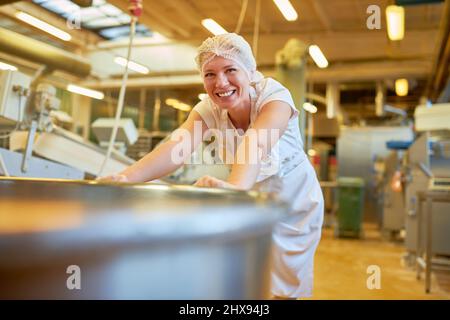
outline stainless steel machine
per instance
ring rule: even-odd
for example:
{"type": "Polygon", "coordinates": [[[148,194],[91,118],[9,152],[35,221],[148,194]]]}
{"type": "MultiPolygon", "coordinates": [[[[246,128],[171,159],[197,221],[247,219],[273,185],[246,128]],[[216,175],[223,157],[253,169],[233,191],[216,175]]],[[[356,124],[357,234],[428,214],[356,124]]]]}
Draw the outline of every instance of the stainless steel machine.
{"type": "Polygon", "coordinates": [[[269,259],[272,226],[287,213],[287,207],[268,194],[197,188],[190,186],[176,186],[149,184],[103,184],[96,182],[60,180],[44,180],[0,177],[0,299],[221,299],[260,299],[269,297],[269,259]],[[79,270],[79,289],[69,286],[74,275],[71,270],[79,270]]]}
{"type": "Polygon", "coordinates": [[[382,218],[379,214],[379,192],[377,192],[377,182],[375,178],[374,165],[378,158],[383,158],[389,155],[390,151],[385,144],[391,140],[413,140],[413,134],[412,128],[407,126],[384,126],[380,127],[341,127],[340,136],[337,141],[338,176],[361,177],[366,181],[366,194],[364,208],[364,215],[373,221],[381,222],[382,218]]]}
{"type": "MultiPolygon", "coordinates": [[[[18,71],[0,71],[0,128],[13,126],[5,136],[1,135],[0,139],[9,139],[9,149],[0,148],[0,175],[6,175],[28,177],[62,178],[67,179],[83,179],[86,175],[97,176],[102,160],[105,156],[105,150],[75,134],[57,126],[52,121],[51,112],[58,109],[59,101],[56,97],[56,89],[48,84],[42,83],[36,84],[42,75],[37,75],[33,85],[30,77],[18,71]]],[[[114,152],[105,170],[107,174],[118,172],[135,161],[118,152],[114,152]]],[[[137,135],[133,130],[123,130],[125,139],[137,135]]]]}
{"type": "Polygon", "coordinates": [[[406,235],[405,243],[407,249],[406,262],[416,266],[419,279],[421,268],[426,270],[425,292],[430,292],[431,282],[430,277],[432,267],[437,264],[448,267],[450,259],[450,195],[449,191],[450,179],[450,104],[438,104],[430,106],[418,106],[415,111],[415,122],[416,130],[421,133],[419,137],[410,147],[406,155],[405,179],[406,235]],[[422,257],[425,251],[425,259],[422,257]]]}
{"type": "MultiPolygon", "coordinates": [[[[0,45],[2,52],[40,64],[40,66],[31,77],[19,71],[0,71],[0,131],[9,131],[6,135],[2,133],[0,139],[9,139],[9,149],[0,148],[0,175],[11,176],[56,178],[71,179],[81,179],[87,176],[97,176],[106,152],[98,146],[73,133],[58,127],[52,121],[52,113],[59,108],[60,101],[56,96],[56,89],[48,83],[48,78],[55,70],[67,72],[78,77],[83,78],[89,75],[91,70],[90,63],[85,59],[63,50],[4,28],[0,28],[0,45]]],[[[117,152],[112,151],[111,159],[104,166],[103,175],[119,172],[135,161],[117,152]]]]}
{"type": "Polygon", "coordinates": [[[395,188],[393,185],[395,179],[398,179],[398,183],[400,184],[405,151],[398,149],[396,150],[392,150],[388,156],[384,159],[384,179],[382,201],[382,230],[385,232],[389,232],[392,239],[402,231],[405,227],[406,214],[405,211],[405,201],[404,190],[400,188],[395,188]]]}
{"type": "MultiPolygon", "coordinates": [[[[427,191],[432,181],[437,181],[441,178],[450,178],[450,136],[432,134],[429,132],[424,132],[411,146],[408,150],[407,157],[407,170],[405,194],[406,218],[406,237],[405,242],[408,252],[415,253],[417,245],[417,229],[418,193],[427,191]]],[[[434,254],[446,255],[450,256],[450,203],[436,203],[433,207],[432,235],[433,249],[434,254]]]]}

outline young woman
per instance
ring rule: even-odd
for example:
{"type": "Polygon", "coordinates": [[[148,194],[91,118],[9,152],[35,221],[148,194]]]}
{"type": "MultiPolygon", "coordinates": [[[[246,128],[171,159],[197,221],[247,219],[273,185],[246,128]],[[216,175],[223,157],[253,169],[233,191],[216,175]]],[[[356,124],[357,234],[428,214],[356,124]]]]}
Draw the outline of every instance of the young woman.
{"type": "Polygon", "coordinates": [[[276,225],[273,234],[273,244],[271,286],[272,295],[276,298],[298,298],[311,296],[313,281],[313,265],[314,255],[321,236],[321,230],[323,218],[323,196],[314,171],[304,152],[298,124],[298,112],[289,91],[278,82],[270,78],[265,78],[256,69],[256,63],[249,44],[239,35],[232,33],[207,38],[199,48],[196,60],[208,97],[196,105],[186,121],[172,135],[178,137],[159,146],[135,164],[118,174],[102,179],[127,182],[143,182],[159,178],[177,169],[183,163],[174,160],[173,154],[179,155],[179,150],[187,150],[182,157],[186,160],[202,141],[203,134],[210,129],[216,129],[224,139],[219,143],[222,156],[232,160],[230,175],[226,181],[209,176],[202,177],[194,185],[201,187],[213,187],[246,190],[256,187],[267,189],[277,185],[280,197],[291,204],[292,215],[276,225]],[[196,122],[201,129],[201,134],[194,134],[196,122]],[[190,134],[176,134],[182,131],[190,134]]]}

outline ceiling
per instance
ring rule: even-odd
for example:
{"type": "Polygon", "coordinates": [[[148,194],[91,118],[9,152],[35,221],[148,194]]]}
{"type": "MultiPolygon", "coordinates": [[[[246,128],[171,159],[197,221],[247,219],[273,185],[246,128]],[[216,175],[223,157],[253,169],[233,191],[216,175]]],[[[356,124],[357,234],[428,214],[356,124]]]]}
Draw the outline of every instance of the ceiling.
{"type": "MultiPolygon", "coordinates": [[[[386,24],[383,12],[390,1],[384,0],[290,0],[300,17],[294,22],[286,21],[272,0],[261,0],[260,30],[258,42],[257,59],[260,66],[269,66],[274,64],[275,53],[291,38],[297,38],[308,44],[318,44],[331,63],[380,61],[385,60],[412,60],[425,61],[430,60],[435,48],[437,33],[443,10],[443,3],[411,6],[406,6],[406,32],[404,40],[394,43],[388,40],[386,33],[386,24]],[[367,30],[366,21],[369,15],[366,11],[369,5],[378,5],[382,13],[381,30],[367,30]]],[[[153,30],[173,39],[198,45],[211,34],[199,23],[205,18],[213,18],[229,32],[235,31],[243,1],[239,0],[169,0],[163,1],[145,0],[143,14],[140,21],[153,30]]],[[[240,32],[252,45],[255,19],[255,6],[258,0],[249,0],[244,21],[240,32]]],[[[127,1],[119,0],[108,1],[123,10],[127,8],[127,1]]]]}
{"type": "MultiPolygon", "coordinates": [[[[405,7],[406,25],[405,37],[402,41],[392,42],[387,38],[384,11],[390,0],[290,0],[300,17],[294,22],[286,21],[272,0],[260,0],[260,21],[256,52],[259,68],[264,69],[274,68],[276,52],[282,48],[289,39],[296,38],[308,44],[318,44],[330,63],[330,67],[325,70],[311,69],[310,75],[314,81],[319,82],[359,77],[366,79],[386,78],[402,76],[425,78],[429,75],[436,49],[436,44],[444,6],[443,2],[405,7]],[[369,16],[367,9],[369,5],[378,5],[381,10],[381,30],[369,30],[366,25],[366,20],[369,16]]],[[[228,31],[235,31],[242,5],[246,0],[143,0],[143,13],[139,21],[152,32],[157,32],[176,42],[191,60],[196,48],[206,37],[212,35],[200,24],[203,18],[213,18],[228,31]]],[[[151,70],[161,72],[164,67],[160,61],[168,50],[149,55],[152,46],[136,46],[134,53],[135,61],[149,66],[151,70]],[[158,61],[152,65],[152,60],[158,61]]],[[[248,5],[240,33],[252,44],[254,43],[255,7],[259,0],[248,0],[248,5]]],[[[11,7],[32,12],[36,12],[45,19],[58,20],[61,25],[65,23],[64,19],[53,13],[42,16],[42,9],[32,3],[19,2],[14,4],[0,7],[0,13],[11,16],[11,7]]],[[[86,41],[84,35],[65,45],[69,50],[87,53],[105,50],[94,45],[105,38],[99,37],[86,41]]],[[[128,13],[128,0],[108,0],[110,4],[128,13]]],[[[174,68],[169,66],[167,72],[177,72],[189,69],[195,71],[193,63],[187,63],[185,67],[174,68]]],[[[126,46],[125,42],[113,49],[125,51],[126,46]]],[[[18,32],[23,32],[24,25],[20,23],[18,32]]],[[[42,37],[42,33],[36,30],[31,30],[36,33],[42,37]]],[[[170,55],[179,59],[179,53],[170,55]]],[[[119,68],[111,74],[122,72],[119,68]]],[[[39,0],[40,3],[50,2],[39,0]]]]}

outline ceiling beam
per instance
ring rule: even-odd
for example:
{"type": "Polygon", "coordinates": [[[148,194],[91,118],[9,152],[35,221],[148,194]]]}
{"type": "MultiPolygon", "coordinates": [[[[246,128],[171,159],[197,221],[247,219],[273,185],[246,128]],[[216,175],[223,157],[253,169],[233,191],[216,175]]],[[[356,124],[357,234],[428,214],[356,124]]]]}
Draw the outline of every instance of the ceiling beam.
{"type": "MultiPolygon", "coordinates": [[[[428,76],[431,64],[420,60],[415,60],[404,62],[382,61],[374,63],[350,63],[333,66],[325,69],[321,69],[314,67],[308,67],[306,76],[307,80],[316,83],[325,83],[333,81],[338,82],[348,82],[369,81],[389,79],[394,79],[400,77],[407,77],[424,79],[428,76]]],[[[130,78],[128,81],[128,88],[161,87],[189,87],[202,85],[202,81],[197,71],[193,70],[191,74],[167,73],[163,76],[141,77],[130,78]]],[[[93,88],[101,89],[110,88],[119,88],[121,84],[121,79],[107,79],[109,80],[89,81],[85,81],[81,85],[93,88]]],[[[266,77],[276,77],[276,72],[274,68],[261,68],[260,70],[266,77]]]]}
{"type": "MultiPolygon", "coordinates": [[[[316,31],[300,32],[283,32],[275,31],[268,34],[262,34],[266,40],[275,41],[282,39],[284,41],[291,38],[296,38],[308,42],[321,42],[321,40],[334,40],[338,42],[346,40],[359,41],[364,41],[368,43],[372,43],[382,41],[385,43],[389,43],[384,30],[367,30],[337,31],[325,32],[322,30],[314,30],[316,31]]],[[[400,45],[406,41],[411,40],[416,40],[417,37],[423,38],[435,37],[437,30],[433,28],[427,29],[409,29],[404,39],[400,45]]],[[[192,34],[191,38],[187,41],[195,43],[204,40],[203,36],[199,34],[192,34]]],[[[252,31],[241,32],[241,35],[250,39],[252,36],[252,31]]],[[[434,38],[429,40],[434,43],[434,38]]],[[[348,51],[348,47],[343,48],[348,51]]]]}
{"type": "MultiPolygon", "coordinates": [[[[190,3],[185,0],[172,0],[171,2],[178,12],[182,17],[192,25],[194,26],[203,28],[201,24],[201,21],[207,17],[202,15],[198,11],[194,9],[190,3]]],[[[205,34],[207,33],[205,29],[205,34]]]]}
{"type": "Polygon", "coordinates": [[[400,77],[411,78],[426,78],[429,74],[431,63],[426,61],[418,60],[413,60],[411,61],[384,61],[368,63],[349,63],[337,65],[334,65],[324,69],[314,68],[308,68],[307,75],[307,79],[316,82],[328,82],[332,81],[339,82],[350,82],[367,81],[393,79],[400,77]]]}
{"type": "Polygon", "coordinates": [[[444,87],[448,77],[449,77],[450,57],[450,0],[446,0],[445,3],[441,20],[438,38],[436,45],[433,62],[432,71],[428,80],[425,95],[433,101],[436,100],[444,87]]]}
{"type": "Polygon", "coordinates": [[[144,15],[147,14],[151,16],[155,20],[169,28],[170,28],[183,38],[188,38],[191,36],[190,32],[181,26],[179,26],[179,21],[175,21],[169,18],[167,15],[168,10],[163,5],[167,1],[153,0],[154,1],[146,0],[143,7],[144,15]]]}
{"type": "Polygon", "coordinates": [[[320,0],[310,0],[310,4],[311,4],[320,22],[324,28],[326,32],[328,32],[332,31],[332,28],[330,20],[323,8],[322,4],[320,0]]]}

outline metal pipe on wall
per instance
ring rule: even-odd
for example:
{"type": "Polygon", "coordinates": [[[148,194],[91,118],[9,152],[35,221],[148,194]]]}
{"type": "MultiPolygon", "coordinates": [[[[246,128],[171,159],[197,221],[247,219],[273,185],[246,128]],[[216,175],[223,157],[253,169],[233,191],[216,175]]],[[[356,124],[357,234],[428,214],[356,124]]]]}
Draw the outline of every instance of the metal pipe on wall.
{"type": "MultiPolygon", "coordinates": [[[[72,2],[73,2],[81,7],[87,7],[92,6],[93,0],[72,0],[72,2]]],[[[16,2],[20,2],[17,0],[0,0],[0,5],[5,5],[10,4],[16,2]]]]}
{"type": "Polygon", "coordinates": [[[89,61],[74,54],[52,46],[45,43],[6,29],[0,28],[0,51],[28,60],[46,65],[50,69],[65,71],[80,77],[85,77],[90,74],[91,68],[89,61]]]}

